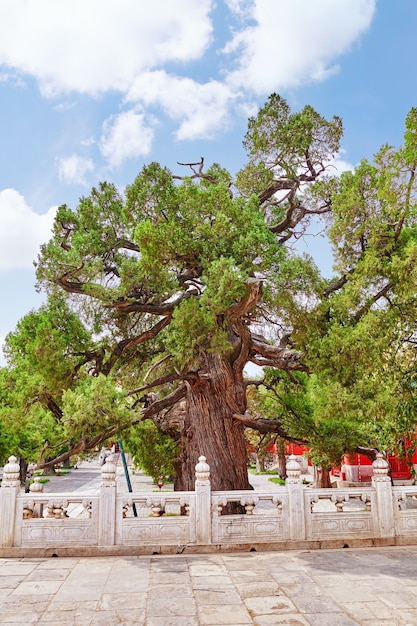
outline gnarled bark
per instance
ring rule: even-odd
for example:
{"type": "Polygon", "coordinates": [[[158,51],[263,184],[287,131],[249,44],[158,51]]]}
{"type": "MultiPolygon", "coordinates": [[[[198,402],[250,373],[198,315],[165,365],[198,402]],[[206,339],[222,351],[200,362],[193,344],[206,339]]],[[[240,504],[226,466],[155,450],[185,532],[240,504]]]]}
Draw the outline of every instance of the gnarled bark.
{"type": "MultiPolygon", "coordinates": [[[[228,490],[251,489],[247,471],[247,453],[243,425],[233,419],[233,414],[239,407],[241,411],[245,406],[237,406],[239,396],[236,392],[236,388],[243,387],[243,377],[237,378],[229,360],[214,356],[205,356],[206,373],[193,381],[187,383],[187,393],[184,426],[181,435],[182,450],[181,463],[181,474],[178,480],[177,489],[194,490],[195,466],[200,455],[204,455],[211,468],[211,484],[213,490],[228,490]]],[[[243,400],[245,394],[239,394],[243,400]]]]}
{"type": "Polygon", "coordinates": [[[321,466],[314,466],[314,484],[316,488],[330,488],[331,486],[330,474],[330,470],[321,466]]]}

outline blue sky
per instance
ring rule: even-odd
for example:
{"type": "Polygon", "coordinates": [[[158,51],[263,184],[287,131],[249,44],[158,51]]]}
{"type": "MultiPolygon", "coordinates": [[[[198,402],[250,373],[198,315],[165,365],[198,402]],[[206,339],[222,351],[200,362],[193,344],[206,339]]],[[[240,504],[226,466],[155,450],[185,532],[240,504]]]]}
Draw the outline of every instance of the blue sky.
{"type": "MultiPolygon", "coordinates": [[[[27,311],[40,305],[45,296],[35,293],[33,261],[41,243],[48,240],[56,207],[64,203],[75,207],[78,199],[100,180],[113,180],[122,191],[146,162],[156,160],[178,172],[177,162],[195,161],[204,156],[207,164],[216,160],[235,174],[245,161],[242,140],[248,120],[274,91],[285,97],[295,111],[310,103],[327,118],[337,114],[343,119],[345,130],[339,161],[342,168],[355,166],[363,156],[370,159],[383,143],[401,144],[405,115],[412,106],[417,106],[416,46],[417,0],[152,0],[0,0],[0,294],[0,343],[27,311]]],[[[332,266],[329,250],[321,238],[305,242],[327,274],[332,266]]]]}

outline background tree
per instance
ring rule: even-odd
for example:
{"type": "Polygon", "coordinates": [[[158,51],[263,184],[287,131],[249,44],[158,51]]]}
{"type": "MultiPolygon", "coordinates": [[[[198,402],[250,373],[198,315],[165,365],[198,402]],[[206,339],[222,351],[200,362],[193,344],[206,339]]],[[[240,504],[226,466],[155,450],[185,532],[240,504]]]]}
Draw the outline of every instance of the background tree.
{"type": "Polygon", "coordinates": [[[27,461],[36,462],[46,449],[45,442],[48,446],[47,457],[52,458],[62,451],[70,449],[70,441],[64,441],[65,435],[62,420],[62,396],[65,391],[78,383],[80,367],[86,359],[85,354],[90,342],[90,335],[82,326],[77,316],[69,310],[62,297],[52,297],[48,304],[28,314],[19,322],[15,331],[6,337],[5,352],[10,367],[0,369],[0,419],[2,423],[0,447],[4,449],[2,461],[12,452],[20,457],[23,479],[26,471],[27,461]]]}
{"type": "Polygon", "coordinates": [[[179,452],[177,443],[169,436],[159,430],[151,420],[146,420],[124,434],[124,438],[126,445],[133,456],[135,465],[145,472],[148,476],[152,477],[155,484],[161,476],[164,482],[172,481],[175,473],[175,465],[179,452]]]}

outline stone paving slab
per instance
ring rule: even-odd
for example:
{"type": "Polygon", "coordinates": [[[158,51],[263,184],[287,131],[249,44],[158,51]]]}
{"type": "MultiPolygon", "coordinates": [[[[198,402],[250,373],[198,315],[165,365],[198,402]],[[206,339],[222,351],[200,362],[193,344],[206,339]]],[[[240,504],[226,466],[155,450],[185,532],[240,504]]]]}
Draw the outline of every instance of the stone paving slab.
{"type": "Polygon", "coordinates": [[[195,555],[29,559],[0,559],[0,625],[109,626],[116,624],[143,626],[255,625],[318,626],[417,626],[417,546],[336,550],[239,553],[195,555]]]}

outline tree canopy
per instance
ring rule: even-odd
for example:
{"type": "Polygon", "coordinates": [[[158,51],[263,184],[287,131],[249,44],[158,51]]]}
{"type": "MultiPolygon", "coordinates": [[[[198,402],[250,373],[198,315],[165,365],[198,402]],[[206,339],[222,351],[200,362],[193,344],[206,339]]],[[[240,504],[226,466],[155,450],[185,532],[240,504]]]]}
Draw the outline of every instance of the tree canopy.
{"type": "Polygon", "coordinates": [[[122,431],[147,420],[179,443],[180,454],[175,464],[178,488],[193,488],[194,467],[200,453],[208,457],[215,489],[248,488],[244,431],[247,427],[309,445],[319,462],[335,463],[343,453],[362,446],[394,449],[415,427],[416,334],[415,323],[417,232],[416,214],[417,108],[407,115],[403,147],[383,146],[372,163],[364,160],[354,170],[338,175],[332,163],[342,137],[342,122],[337,116],[327,121],[309,105],[293,113],[284,99],[274,93],[249,123],[244,143],[248,156],[247,165],[234,177],[216,163],[206,169],[203,161],[179,165],[175,174],[155,162],[145,166],[122,195],[111,183],[101,183],[73,209],[64,204],[58,209],[51,240],[42,247],[37,264],[38,287],[47,291],[49,303],[24,318],[6,340],[9,365],[1,373],[0,419],[33,420],[46,452],[49,462],[92,447],[122,431]],[[297,252],[297,240],[320,228],[333,244],[335,276],[323,279],[313,259],[297,252]],[[266,367],[264,378],[250,381],[244,371],[248,363],[266,367]],[[248,388],[257,387],[260,398],[248,406],[248,388]],[[254,415],[249,408],[262,407],[254,415]]]}

